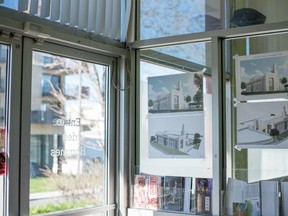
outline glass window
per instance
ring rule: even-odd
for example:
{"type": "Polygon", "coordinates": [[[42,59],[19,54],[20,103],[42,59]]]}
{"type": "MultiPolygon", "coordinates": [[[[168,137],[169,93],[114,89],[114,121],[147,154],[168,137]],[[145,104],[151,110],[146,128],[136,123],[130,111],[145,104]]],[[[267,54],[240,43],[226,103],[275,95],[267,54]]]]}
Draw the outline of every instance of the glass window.
{"type": "Polygon", "coordinates": [[[32,215],[63,211],[88,207],[105,205],[106,195],[105,189],[107,180],[106,173],[107,165],[105,162],[107,158],[106,149],[106,120],[105,116],[106,98],[106,87],[108,66],[101,65],[45,53],[33,51],[32,83],[31,121],[30,166],[30,214],[32,215]]]}
{"type": "Polygon", "coordinates": [[[287,110],[288,106],[287,97],[288,57],[288,46],[287,33],[283,34],[267,35],[228,40],[225,41],[225,53],[226,81],[225,86],[226,92],[226,124],[227,154],[226,158],[227,162],[227,192],[226,213],[230,214],[245,206],[253,208],[256,215],[278,215],[281,204],[284,209],[287,204],[286,197],[288,169],[287,150],[288,145],[287,138],[287,110]],[[282,194],[282,199],[278,199],[280,191],[282,194]],[[241,193],[246,195],[240,197],[241,193]]]}
{"type": "Polygon", "coordinates": [[[149,39],[163,37],[193,33],[204,32],[220,29],[239,27],[254,25],[268,23],[274,23],[288,20],[288,16],[286,10],[288,3],[286,0],[276,0],[272,5],[270,0],[255,0],[251,1],[243,0],[200,0],[140,0],[140,39],[149,39]]]}
{"type": "Polygon", "coordinates": [[[6,96],[7,98],[6,87],[6,79],[9,66],[8,67],[9,62],[8,55],[9,50],[9,46],[2,44],[0,44],[0,215],[4,215],[4,208],[7,204],[6,193],[6,177],[5,179],[7,165],[6,167],[7,158],[6,154],[7,150],[6,135],[6,119],[5,110],[7,109],[6,96]]]}
{"type": "Polygon", "coordinates": [[[271,1],[267,0],[263,1],[264,0],[255,0],[251,1],[241,0],[227,1],[228,5],[230,2],[231,13],[230,20],[227,22],[230,22],[230,27],[239,27],[259,24],[279,22],[288,20],[288,16],[285,12],[288,6],[288,2],[285,0],[278,0],[274,1],[274,4],[271,4],[271,1]]]}
{"type": "Polygon", "coordinates": [[[212,103],[210,57],[210,43],[196,43],[164,48],[158,48],[141,51],[140,74],[140,133],[139,162],[134,180],[133,208],[139,208],[194,213],[204,213],[211,214],[212,193],[212,134],[211,121],[212,103]],[[188,52],[197,48],[201,47],[198,54],[188,52]],[[199,203],[206,195],[206,201],[199,203]]]}
{"type": "Polygon", "coordinates": [[[58,75],[48,74],[43,74],[42,81],[42,94],[43,96],[47,96],[51,95],[53,89],[55,89],[56,90],[61,88],[60,78],[62,78],[58,75]]]}
{"type": "Polygon", "coordinates": [[[223,28],[221,21],[221,13],[220,0],[208,0],[204,1],[190,0],[141,0],[140,11],[140,39],[146,39],[185,34],[191,33],[202,32],[223,28]]]}

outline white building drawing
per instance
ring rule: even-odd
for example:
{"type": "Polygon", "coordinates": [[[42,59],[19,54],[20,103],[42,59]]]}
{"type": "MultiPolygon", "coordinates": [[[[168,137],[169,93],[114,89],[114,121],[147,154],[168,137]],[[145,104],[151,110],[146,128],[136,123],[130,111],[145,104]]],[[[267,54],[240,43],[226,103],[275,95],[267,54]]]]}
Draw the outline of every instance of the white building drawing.
{"type": "Polygon", "coordinates": [[[183,123],[180,136],[179,134],[177,134],[173,133],[165,131],[166,132],[160,132],[156,134],[156,137],[157,143],[168,147],[174,149],[180,150],[181,149],[185,146],[189,139],[188,138],[188,133],[185,133],[185,128],[183,123]]]}
{"type": "Polygon", "coordinates": [[[278,130],[280,134],[286,132],[288,129],[288,117],[285,105],[281,114],[282,115],[275,116],[277,115],[272,115],[268,117],[254,120],[253,123],[252,129],[263,133],[270,134],[271,130],[272,129],[276,129],[278,130]]]}
{"type": "Polygon", "coordinates": [[[154,111],[161,110],[174,110],[185,109],[185,103],[183,90],[181,84],[181,82],[178,82],[178,84],[176,88],[172,88],[170,92],[167,94],[159,96],[158,97],[154,102],[153,105],[153,109],[154,111]]]}
{"type": "Polygon", "coordinates": [[[247,83],[246,92],[253,92],[270,91],[274,91],[281,90],[280,81],[278,71],[276,67],[276,64],[273,64],[272,69],[271,71],[267,72],[263,75],[254,77],[247,83]]]}

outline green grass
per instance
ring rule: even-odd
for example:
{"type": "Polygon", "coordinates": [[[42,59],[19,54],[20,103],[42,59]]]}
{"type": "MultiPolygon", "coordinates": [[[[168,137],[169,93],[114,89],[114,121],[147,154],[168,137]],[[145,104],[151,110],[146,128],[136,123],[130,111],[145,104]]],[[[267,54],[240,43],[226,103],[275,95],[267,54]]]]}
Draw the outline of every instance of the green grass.
{"type": "Polygon", "coordinates": [[[155,142],[153,143],[151,143],[151,145],[161,151],[166,153],[170,155],[187,155],[186,153],[179,151],[175,149],[170,148],[163,145],[159,144],[155,142]]]}
{"type": "Polygon", "coordinates": [[[82,201],[72,202],[63,202],[58,204],[54,204],[50,203],[45,205],[39,206],[34,207],[30,208],[29,215],[47,214],[48,213],[56,212],[68,210],[80,208],[87,207],[92,205],[96,205],[96,202],[83,200],[82,201]]]}
{"type": "Polygon", "coordinates": [[[37,177],[35,178],[31,178],[30,181],[30,193],[37,193],[44,192],[55,191],[57,190],[55,184],[54,186],[50,178],[46,177],[37,177]]]}

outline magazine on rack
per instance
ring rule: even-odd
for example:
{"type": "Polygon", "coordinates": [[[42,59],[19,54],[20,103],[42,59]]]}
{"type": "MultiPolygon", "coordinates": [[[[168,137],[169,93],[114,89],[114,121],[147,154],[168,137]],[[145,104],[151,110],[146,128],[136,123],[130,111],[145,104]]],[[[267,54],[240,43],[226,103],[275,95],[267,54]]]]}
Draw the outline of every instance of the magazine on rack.
{"type": "Polygon", "coordinates": [[[182,211],[183,209],[184,195],[184,189],[185,179],[184,177],[166,176],[164,178],[163,201],[163,209],[165,210],[178,211],[182,211]]]}
{"type": "Polygon", "coordinates": [[[133,204],[134,208],[154,209],[156,210],[161,208],[162,187],[162,178],[161,176],[149,175],[135,175],[134,196],[134,200],[133,204]]]}
{"type": "Polygon", "coordinates": [[[147,208],[150,209],[154,209],[156,210],[161,208],[161,203],[162,203],[161,199],[163,191],[162,192],[163,185],[162,178],[161,176],[149,175],[149,182],[148,199],[147,208]]]}
{"type": "Polygon", "coordinates": [[[282,198],[281,202],[282,200],[281,204],[282,206],[281,211],[281,215],[284,216],[288,216],[288,182],[281,182],[281,198],[282,198]]]}
{"type": "Polygon", "coordinates": [[[195,182],[196,184],[196,214],[211,214],[212,210],[212,179],[210,178],[196,178],[195,182]]]}
{"type": "Polygon", "coordinates": [[[147,207],[148,189],[148,179],[146,176],[142,175],[135,175],[134,193],[133,206],[136,208],[145,208],[147,207]]]}
{"type": "Polygon", "coordinates": [[[272,181],[268,180],[266,181],[262,181],[260,182],[261,198],[261,215],[264,216],[271,216],[271,215],[275,216],[279,216],[279,211],[280,207],[279,202],[279,190],[278,181],[272,181]]]}
{"type": "Polygon", "coordinates": [[[184,182],[184,194],[183,211],[186,212],[190,212],[191,210],[192,194],[192,184],[193,180],[192,177],[185,177],[184,182]]]}
{"type": "Polygon", "coordinates": [[[258,182],[252,183],[247,183],[247,182],[231,178],[229,178],[228,181],[226,191],[226,214],[229,215],[235,215],[239,216],[244,215],[256,216],[260,215],[260,187],[258,182]]]}
{"type": "Polygon", "coordinates": [[[280,190],[277,181],[268,180],[252,183],[246,183],[246,182],[234,179],[229,179],[228,181],[226,197],[227,215],[235,215],[239,216],[243,215],[256,216],[260,215],[265,216],[279,216],[280,205],[279,194],[280,190]]]}

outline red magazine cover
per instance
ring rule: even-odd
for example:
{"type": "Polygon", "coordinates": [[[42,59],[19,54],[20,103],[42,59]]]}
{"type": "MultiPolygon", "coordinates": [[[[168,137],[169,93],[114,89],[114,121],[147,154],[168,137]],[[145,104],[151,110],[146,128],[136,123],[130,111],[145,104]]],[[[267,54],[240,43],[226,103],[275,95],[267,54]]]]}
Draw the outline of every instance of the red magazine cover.
{"type": "Polygon", "coordinates": [[[147,208],[148,200],[148,191],[149,179],[147,176],[143,175],[135,175],[134,195],[133,204],[134,208],[147,208]]]}
{"type": "Polygon", "coordinates": [[[0,175],[5,175],[6,173],[6,158],[5,160],[6,156],[5,152],[0,152],[0,175]]]}
{"type": "Polygon", "coordinates": [[[161,207],[162,188],[162,180],[161,176],[155,176],[151,175],[150,177],[149,175],[149,188],[148,201],[147,208],[152,209],[160,209],[161,207]]]}

